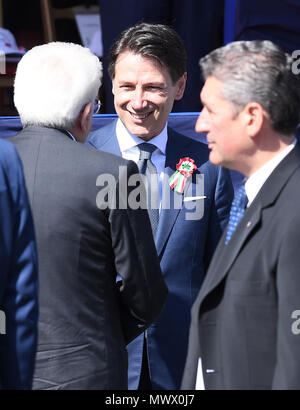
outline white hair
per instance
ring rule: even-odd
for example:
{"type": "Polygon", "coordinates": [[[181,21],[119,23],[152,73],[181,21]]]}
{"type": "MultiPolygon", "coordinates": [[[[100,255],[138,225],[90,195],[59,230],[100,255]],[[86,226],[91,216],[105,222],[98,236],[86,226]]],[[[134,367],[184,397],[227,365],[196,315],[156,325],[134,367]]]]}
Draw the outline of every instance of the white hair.
{"type": "Polygon", "coordinates": [[[32,48],[23,56],[18,65],[14,85],[14,102],[20,116],[23,126],[32,125],[40,125],[57,128],[70,129],[74,126],[79,114],[86,104],[94,101],[98,93],[102,77],[102,65],[98,58],[88,49],[77,44],[60,42],[53,42],[32,48]]]}

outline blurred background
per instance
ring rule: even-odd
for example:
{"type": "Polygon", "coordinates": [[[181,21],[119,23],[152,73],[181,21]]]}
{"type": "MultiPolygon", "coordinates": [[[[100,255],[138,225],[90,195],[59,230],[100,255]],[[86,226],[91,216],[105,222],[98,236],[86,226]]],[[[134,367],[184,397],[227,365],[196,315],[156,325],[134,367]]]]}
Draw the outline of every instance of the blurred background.
{"type": "Polygon", "coordinates": [[[235,40],[269,39],[277,43],[288,53],[300,48],[300,0],[151,0],[7,0],[0,0],[0,116],[16,114],[13,103],[12,90],[14,75],[18,61],[24,53],[34,46],[56,40],[74,42],[88,47],[103,61],[104,77],[99,96],[102,103],[101,113],[115,113],[110,80],[107,73],[108,55],[110,47],[121,31],[139,22],[160,23],[169,25],[177,31],[185,43],[188,59],[187,67],[188,77],[187,85],[183,99],[175,102],[173,112],[201,112],[199,96],[203,83],[198,63],[200,58],[216,48],[235,40]]]}
{"type": "Polygon", "coordinates": [[[95,54],[103,61],[104,69],[104,78],[100,93],[102,104],[101,113],[115,113],[111,91],[111,82],[107,74],[107,59],[109,48],[114,40],[122,30],[136,23],[143,21],[154,23],[161,23],[171,25],[182,37],[188,53],[188,84],[183,100],[176,103],[173,112],[195,112],[200,111],[199,91],[201,86],[200,71],[198,65],[199,58],[213,49],[222,45],[224,41],[224,17],[226,1],[222,0],[87,0],[26,0],[0,0],[0,51],[5,51],[5,73],[0,73],[0,116],[17,115],[13,103],[13,79],[18,61],[24,52],[37,45],[52,41],[68,41],[78,43],[90,47],[95,54]],[[8,46],[7,35],[6,30],[13,35],[16,44],[8,46]],[[20,48],[19,55],[15,48],[20,48]]]}

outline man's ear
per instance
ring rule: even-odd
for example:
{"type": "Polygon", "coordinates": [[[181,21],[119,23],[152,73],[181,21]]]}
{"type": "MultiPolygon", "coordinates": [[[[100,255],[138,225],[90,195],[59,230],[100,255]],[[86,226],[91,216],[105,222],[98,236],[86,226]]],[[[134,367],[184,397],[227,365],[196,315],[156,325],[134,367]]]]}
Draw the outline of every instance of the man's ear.
{"type": "Polygon", "coordinates": [[[183,96],[186,84],[187,78],[187,73],[184,73],[182,77],[180,77],[176,84],[177,86],[177,91],[175,96],[175,100],[180,100],[183,96]]]}
{"type": "Polygon", "coordinates": [[[92,104],[91,102],[87,104],[86,105],[81,113],[79,120],[80,127],[82,131],[82,132],[86,133],[88,130],[90,118],[92,108],[92,104]]]}
{"type": "Polygon", "coordinates": [[[245,107],[243,111],[243,117],[244,123],[246,127],[248,135],[253,138],[260,133],[261,130],[264,124],[264,122],[266,118],[266,113],[262,106],[259,103],[255,102],[249,102],[245,107]]]}

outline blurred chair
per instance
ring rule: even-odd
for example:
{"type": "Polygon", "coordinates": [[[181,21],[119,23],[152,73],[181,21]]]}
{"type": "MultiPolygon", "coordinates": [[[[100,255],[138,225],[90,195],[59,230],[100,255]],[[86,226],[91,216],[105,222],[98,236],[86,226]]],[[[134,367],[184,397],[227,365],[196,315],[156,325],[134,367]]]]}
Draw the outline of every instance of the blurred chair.
{"type": "Polygon", "coordinates": [[[40,0],[42,19],[44,30],[44,37],[45,43],[51,42],[57,40],[56,26],[55,21],[61,19],[71,19],[75,21],[75,14],[81,14],[94,13],[99,14],[99,7],[91,5],[89,7],[85,7],[84,4],[85,2],[83,1],[81,6],[76,6],[64,8],[59,8],[53,7],[51,0],[40,0]]]}
{"type": "MultiPolygon", "coordinates": [[[[61,39],[57,33],[56,24],[59,19],[72,19],[76,25],[75,16],[77,14],[99,14],[99,5],[94,5],[84,6],[90,2],[82,1],[82,5],[64,8],[60,8],[54,7],[51,0],[40,0],[41,11],[43,27],[44,31],[44,39],[45,43],[56,41],[68,41],[77,42],[73,40],[61,39]]],[[[104,98],[103,93],[103,87],[101,87],[99,91],[98,98],[103,102],[104,98]]],[[[103,107],[101,106],[100,114],[103,112],[103,107]]]]}

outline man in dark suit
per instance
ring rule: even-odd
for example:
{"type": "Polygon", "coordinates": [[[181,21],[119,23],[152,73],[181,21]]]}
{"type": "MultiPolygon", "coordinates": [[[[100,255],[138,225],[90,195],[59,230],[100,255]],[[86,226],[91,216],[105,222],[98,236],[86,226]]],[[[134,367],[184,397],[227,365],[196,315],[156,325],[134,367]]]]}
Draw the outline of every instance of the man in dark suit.
{"type": "Polygon", "coordinates": [[[271,41],[246,41],[232,43],[213,52],[202,60],[201,64],[206,81],[200,96],[205,107],[195,128],[200,132],[206,132],[210,151],[210,159],[214,164],[222,165],[240,172],[246,177],[246,182],[237,193],[232,205],[228,227],[219,243],[209,268],[207,276],[192,309],[192,321],[190,331],[188,356],[182,385],[184,389],[204,388],[209,389],[299,389],[300,371],[300,328],[299,324],[300,262],[299,256],[300,222],[299,203],[300,199],[300,149],[295,136],[300,110],[300,96],[299,77],[293,73],[293,60],[271,41]]]}
{"type": "Polygon", "coordinates": [[[23,164],[36,227],[40,273],[40,305],[39,340],[33,388],[38,389],[127,389],[127,360],[126,345],[152,322],[161,310],[167,291],[163,281],[154,245],[148,216],[146,210],[130,208],[127,200],[132,189],[127,180],[138,172],[135,164],[106,153],[99,152],[82,144],[91,130],[94,101],[101,82],[101,66],[99,60],[88,50],[78,45],[66,43],[50,43],[32,49],[25,54],[18,66],[15,83],[15,103],[25,129],[11,139],[20,154],[23,164]],[[117,274],[121,280],[116,282],[117,274]]]}
{"type": "Polygon", "coordinates": [[[31,389],[34,369],[37,340],[38,306],[38,285],[36,248],[33,223],[21,163],[14,146],[6,141],[0,140],[0,255],[1,268],[0,273],[0,389],[31,389]]]}
{"type": "MultiPolygon", "coordinates": [[[[124,31],[112,48],[109,69],[113,84],[116,111],[119,117],[117,121],[92,133],[89,138],[89,143],[95,147],[135,161],[140,164],[144,149],[150,147],[153,153],[151,157],[158,183],[157,218],[153,228],[156,246],[162,269],[169,291],[165,307],[158,319],[147,331],[128,346],[129,358],[129,388],[179,389],[186,355],[191,306],[203,281],[209,261],[226,224],[232,197],[232,187],[228,173],[220,167],[216,167],[208,162],[208,150],[206,145],[179,134],[167,127],[168,117],[174,102],[182,97],[186,81],[186,66],[185,51],[182,41],[176,32],[167,26],[142,23],[124,31]],[[173,180],[179,176],[176,164],[189,165],[190,160],[195,161],[196,166],[192,175],[186,180],[185,191],[173,186],[169,179],[173,176],[173,180]]],[[[154,205],[148,207],[152,221],[154,205]]],[[[155,192],[155,180],[151,187],[155,192]]]]}

